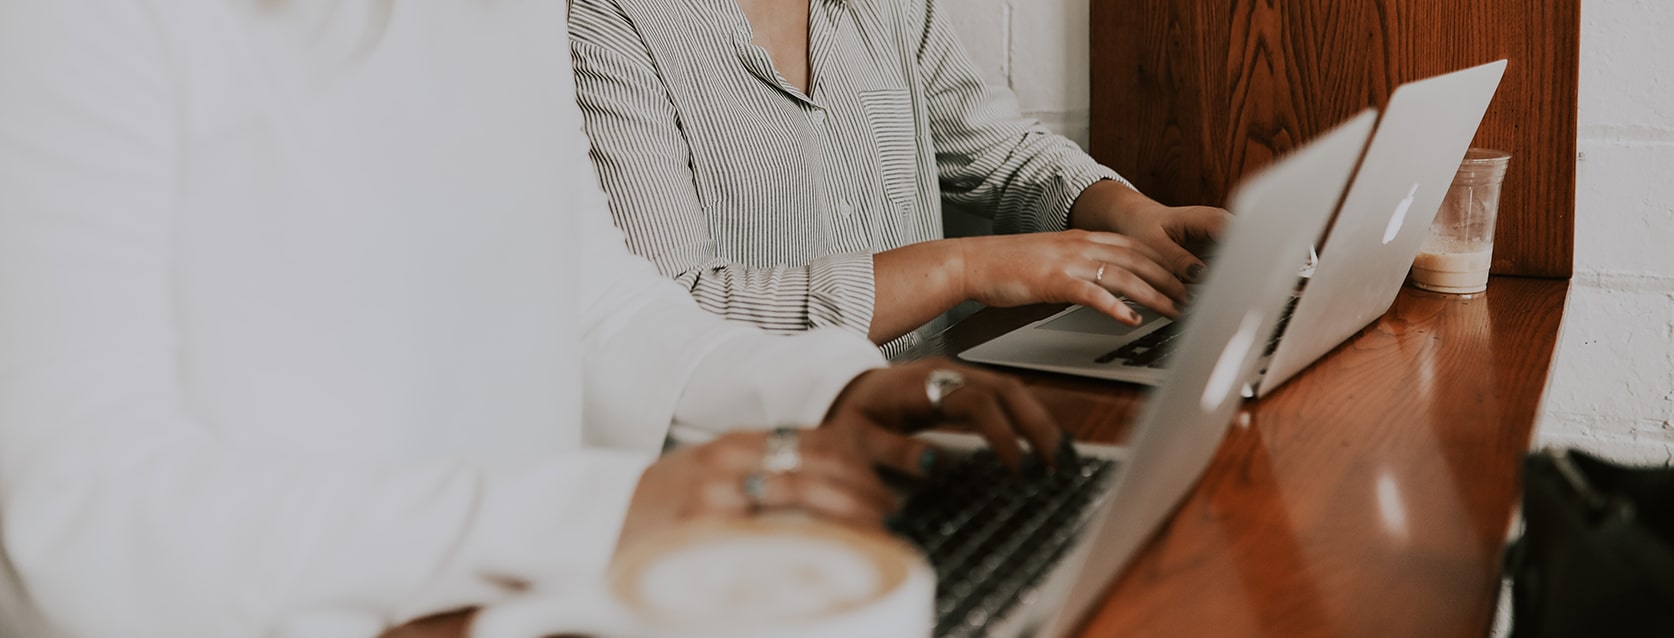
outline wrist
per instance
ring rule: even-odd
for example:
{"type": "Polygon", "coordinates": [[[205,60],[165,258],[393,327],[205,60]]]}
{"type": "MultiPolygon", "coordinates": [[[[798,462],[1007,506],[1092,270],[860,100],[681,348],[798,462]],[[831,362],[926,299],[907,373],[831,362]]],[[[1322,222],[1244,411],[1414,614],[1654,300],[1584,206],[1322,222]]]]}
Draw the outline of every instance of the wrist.
{"type": "Polygon", "coordinates": [[[842,421],[841,416],[846,405],[853,400],[857,386],[861,385],[867,378],[877,372],[881,368],[872,368],[864,371],[850,379],[833,399],[830,404],[818,427],[827,427],[842,421]]]}
{"type": "Polygon", "coordinates": [[[1136,210],[1150,204],[1152,200],[1130,187],[1118,181],[1106,179],[1096,182],[1083,190],[1071,206],[1068,220],[1070,228],[1092,231],[1120,233],[1123,219],[1136,210]]]}
{"type": "Polygon", "coordinates": [[[942,261],[944,272],[943,276],[949,283],[956,296],[955,305],[975,298],[972,282],[981,281],[981,276],[972,272],[979,264],[981,250],[972,245],[981,243],[981,238],[968,237],[947,240],[948,246],[947,255],[942,261]]]}

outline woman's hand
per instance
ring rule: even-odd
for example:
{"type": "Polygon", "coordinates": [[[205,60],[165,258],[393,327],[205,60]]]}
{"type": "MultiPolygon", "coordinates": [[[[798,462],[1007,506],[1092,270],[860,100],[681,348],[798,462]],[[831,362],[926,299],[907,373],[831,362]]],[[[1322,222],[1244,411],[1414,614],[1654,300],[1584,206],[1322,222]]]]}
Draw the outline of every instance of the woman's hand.
{"type": "Polygon", "coordinates": [[[874,528],[897,506],[892,495],[881,483],[873,468],[881,466],[909,475],[920,475],[920,460],[930,445],[877,427],[844,427],[793,431],[786,435],[755,431],[733,432],[705,445],[682,448],[663,456],[643,472],[623,523],[618,546],[624,546],[643,533],[685,520],[718,517],[743,517],[766,511],[798,511],[839,523],[874,528]],[[770,438],[788,435],[799,459],[796,469],[775,471],[769,466],[770,438]]]}
{"type": "MultiPolygon", "coordinates": [[[[881,429],[907,434],[938,425],[954,425],[983,436],[1000,460],[1014,470],[1020,470],[1023,454],[1018,438],[1023,438],[1044,464],[1054,467],[1070,441],[1043,406],[1013,378],[956,364],[942,359],[927,359],[866,372],[851,382],[834,402],[820,430],[856,430],[881,429]],[[931,403],[932,372],[941,381],[939,406],[931,403]]],[[[928,447],[904,450],[892,439],[861,439],[861,443],[887,446],[867,453],[908,462],[927,472],[935,463],[935,450],[928,447]],[[902,460],[894,455],[916,452],[922,456],[902,460]]]]}
{"type": "Polygon", "coordinates": [[[1118,294],[1169,317],[1178,317],[1187,297],[1185,284],[1165,266],[1161,255],[1135,239],[1111,233],[1072,230],[1064,232],[961,238],[964,296],[991,306],[1007,307],[1038,303],[1074,303],[1097,309],[1129,325],[1137,325],[1142,318],[1117,298],[1118,294]]]}
{"type": "Polygon", "coordinates": [[[618,543],[623,547],[639,535],[680,521],[710,517],[744,517],[763,511],[797,511],[845,524],[875,528],[897,506],[892,495],[880,482],[875,467],[910,476],[923,476],[935,467],[938,456],[932,445],[906,435],[939,424],[956,424],[983,436],[1003,462],[1016,471],[1022,467],[1021,437],[1047,466],[1057,467],[1061,455],[1073,453],[1070,438],[1061,432],[1045,409],[1015,379],[937,359],[931,359],[869,371],[853,379],[834,402],[820,428],[787,433],[732,432],[711,443],[670,452],[645,470],[631,500],[618,543]],[[772,452],[775,436],[794,441],[798,461],[794,470],[773,467],[772,452]],[[942,380],[940,401],[933,405],[929,389],[934,372],[942,380]],[[947,385],[948,378],[958,378],[956,385],[947,385]]]}
{"type": "Polygon", "coordinates": [[[1203,206],[1177,207],[1166,206],[1118,182],[1102,181],[1084,190],[1071,209],[1070,224],[1073,228],[1117,233],[1130,238],[1149,248],[1170,271],[1185,282],[1194,283],[1200,279],[1204,268],[1203,256],[1219,237],[1231,215],[1224,209],[1203,206]]]}

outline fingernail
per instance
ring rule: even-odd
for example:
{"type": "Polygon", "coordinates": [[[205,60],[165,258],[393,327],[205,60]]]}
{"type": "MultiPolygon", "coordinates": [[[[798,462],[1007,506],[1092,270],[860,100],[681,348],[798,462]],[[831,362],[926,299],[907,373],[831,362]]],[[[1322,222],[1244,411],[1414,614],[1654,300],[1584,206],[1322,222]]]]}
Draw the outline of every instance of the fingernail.
{"type": "Polygon", "coordinates": [[[918,461],[919,468],[922,474],[927,475],[934,474],[937,467],[938,457],[937,449],[933,448],[926,448],[921,454],[918,461]]]}
{"type": "Polygon", "coordinates": [[[890,530],[896,530],[898,531],[902,529],[903,517],[898,513],[894,513],[885,517],[883,523],[886,528],[890,530]]]}
{"type": "Polygon", "coordinates": [[[1022,459],[1021,468],[1024,475],[1031,478],[1039,478],[1045,476],[1045,465],[1035,453],[1031,452],[1022,459]]]}
{"type": "Polygon", "coordinates": [[[1187,281],[1190,283],[1198,283],[1201,279],[1204,269],[1204,264],[1192,264],[1187,270],[1187,281]]]}
{"type": "Polygon", "coordinates": [[[1067,432],[1063,432],[1057,452],[1057,462],[1059,469],[1067,471],[1073,468],[1079,467],[1081,460],[1074,444],[1074,436],[1067,432]]]}

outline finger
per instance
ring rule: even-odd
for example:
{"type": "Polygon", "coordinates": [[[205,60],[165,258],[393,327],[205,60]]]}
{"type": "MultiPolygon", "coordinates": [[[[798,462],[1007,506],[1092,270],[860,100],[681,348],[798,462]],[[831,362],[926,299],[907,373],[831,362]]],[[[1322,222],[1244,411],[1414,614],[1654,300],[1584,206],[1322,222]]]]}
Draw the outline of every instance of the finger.
{"type": "Polygon", "coordinates": [[[1017,431],[1029,442],[1034,452],[1050,466],[1056,469],[1058,465],[1057,452],[1066,441],[1064,433],[1044,407],[1021,383],[1010,377],[988,374],[993,379],[992,384],[1003,408],[1017,431]]]}
{"type": "Polygon", "coordinates": [[[1181,313],[1175,301],[1155,288],[1148,282],[1128,270],[1120,268],[1108,268],[1102,283],[1104,287],[1133,301],[1171,318],[1178,318],[1181,313]]]}
{"type": "Polygon", "coordinates": [[[1177,227],[1183,239],[1205,239],[1216,240],[1220,238],[1226,226],[1231,221],[1231,212],[1221,208],[1200,206],[1187,208],[1177,217],[1178,221],[1177,227]]]}
{"type": "MultiPolygon", "coordinates": [[[[1134,251],[1127,251],[1107,249],[1089,257],[1130,272],[1142,279],[1152,288],[1181,303],[1187,300],[1188,292],[1183,281],[1165,266],[1165,261],[1156,260],[1134,251]]],[[[1184,251],[1176,246],[1176,250],[1184,251]]]]}
{"type": "Polygon", "coordinates": [[[1113,318],[1119,322],[1131,326],[1138,326],[1142,321],[1142,317],[1123,302],[1111,291],[1090,281],[1078,280],[1072,282],[1071,289],[1067,291],[1065,301],[1095,309],[1113,318]]]}
{"type": "Polygon", "coordinates": [[[1157,247],[1162,255],[1162,261],[1179,281],[1198,283],[1206,264],[1188,250],[1169,239],[1157,247]]]}
{"type": "Polygon", "coordinates": [[[894,508],[894,496],[878,479],[873,470],[874,461],[866,451],[867,444],[863,441],[851,441],[855,438],[869,438],[875,436],[899,436],[874,426],[864,426],[845,431],[820,431],[821,436],[805,439],[801,447],[803,463],[799,473],[820,480],[831,481],[853,492],[858,497],[882,507],[894,508]],[[841,443],[833,439],[834,434],[845,438],[841,443]]]}
{"type": "Polygon", "coordinates": [[[1191,254],[1195,261],[1186,266],[1187,281],[1194,283],[1200,282],[1207,266],[1204,261],[1210,258],[1210,252],[1215,244],[1223,234],[1231,219],[1231,214],[1223,209],[1211,207],[1196,207],[1183,214],[1178,225],[1167,233],[1184,249],[1191,254]]]}
{"type": "Polygon", "coordinates": [[[894,509],[892,501],[871,499],[853,489],[846,483],[828,480],[804,473],[793,473],[768,477],[761,505],[763,510],[778,510],[783,509],[800,510],[819,517],[859,526],[879,527],[886,515],[894,509]]]}
{"type": "Polygon", "coordinates": [[[1022,451],[1014,429],[1010,424],[998,401],[989,390],[969,383],[965,388],[950,394],[943,402],[944,413],[984,438],[1000,461],[1015,473],[1021,472],[1022,451]]]}
{"type": "Polygon", "coordinates": [[[877,526],[894,505],[892,500],[874,498],[865,492],[853,489],[850,484],[803,473],[788,473],[775,475],[760,474],[760,499],[752,504],[746,490],[745,483],[750,475],[712,475],[701,483],[694,505],[685,512],[683,518],[721,517],[745,517],[764,511],[803,511],[819,517],[855,524],[877,526]]]}
{"type": "Polygon", "coordinates": [[[1086,232],[1083,236],[1086,241],[1097,245],[1101,253],[1112,248],[1136,252],[1158,263],[1163,263],[1163,256],[1147,244],[1124,235],[1114,233],[1092,232],[1086,232]]]}
{"type": "Polygon", "coordinates": [[[708,444],[695,448],[698,462],[705,468],[723,474],[741,474],[759,469],[763,459],[768,433],[759,431],[732,431],[708,444]]]}
{"type": "Polygon", "coordinates": [[[863,452],[870,463],[908,476],[922,477],[932,474],[946,454],[927,442],[877,428],[869,428],[861,433],[863,452]]]}

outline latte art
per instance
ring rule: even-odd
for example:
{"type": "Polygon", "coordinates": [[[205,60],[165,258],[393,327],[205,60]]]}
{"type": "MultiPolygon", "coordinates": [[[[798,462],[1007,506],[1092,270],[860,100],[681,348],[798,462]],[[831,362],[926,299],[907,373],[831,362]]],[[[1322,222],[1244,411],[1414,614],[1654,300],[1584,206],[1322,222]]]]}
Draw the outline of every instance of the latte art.
{"type": "Polygon", "coordinates": [[[635,598],[642,609],[651,615],[705,625],[731,623],[754,625],[820,617],[876,599],[881,593],[881,576],[875,566],[854,550],[811,539],[778,537],[765,539],[721,540],[678,549],[646,566],[635,598]]]}
{"type": "Polygon", "coordinates": [[[613,596],[658,636],[734,636],[757,635],[837,636],[856,631],[878,636],[928,636],[934,585],[929,570],[917,553],[896,539],[798,519],[764,519],[678,526],[625,550],[612,572],[613,596]]]}

